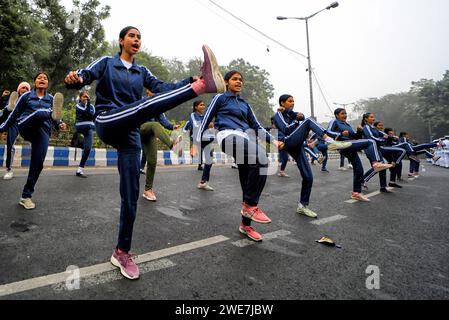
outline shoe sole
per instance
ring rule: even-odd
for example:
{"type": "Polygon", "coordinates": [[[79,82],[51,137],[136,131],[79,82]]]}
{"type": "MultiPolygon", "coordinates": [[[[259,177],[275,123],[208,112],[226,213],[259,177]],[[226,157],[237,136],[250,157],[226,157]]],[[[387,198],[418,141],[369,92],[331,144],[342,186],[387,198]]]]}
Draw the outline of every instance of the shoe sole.
{"type": "Polygon", "coordinates": [[[314,216],[311,216],[302,212],[300,212],[296,211],[297,214],[303,215],[310,218],[315,218],[315,220],[318,216],[319,215],[314,216]]]}
{"type": "Polygon", "coordinates": [[[272,222],[271,219],[268,221],[264,221],[256,220],[252,217],[250,217],[244,214],[242,210],[241,211],[241,215],[244,217],[248,218],[257,223],[264,224],[268,224],[272,222]]]}
{"type": "Polygon", "coordinates": [[[31,207],[27,207],[23,202],[19,202],[19,205],[23,206],[26,210],[30,210],[35,209],[35,205],[31,207]]]}
{"type": "Polygon", "coordinates": [[[356,198],[355,197],[351,197],[352,200],[354,200],[362,202],[371,202],[371,200],[367,199],[368,200],[356,198]]]}
{"type": "Polygon", "coordinates": [[[209,80],[213,80],[216,90],[217,93],[222,93],[226,92],[226,86],[223,77],[220,72],[219,66],[218,64],[215,56],[211,49],[206,45],[203,45],[202,49],[204,54],[205,60],[211,67],[211,72],[213,79],[207,79],[209,80]]]}
{"type": "Polygon", "coordinates": [[[213,188],[209,189],[201,187],[198,187],[198,189],[208,191],[214,191],[214,189],[213,188]]]}
{"type": "Polygon", "coordinates": [[[19,97],[17,92],[15,91],[13,91],[10,95],[10,97],[8,103],[7,109],[11,112],[14,110],[16,104],[19,97]]]}
{"type": "Polygon", "coordinates": [[[144,196],[142,197],[149,201],[156,202],[157,200],[158,199],[153,199],[148,197],[143,194],[142,196],[144,196]]]}
{"type": "Polygon", "coordinates": [[[393,166],[387,166],[389,167],[379,168],[374,168],[374,171],[377,172],[383,171],[391,168],[393,166]]]}
{"type": "Polygon", "coordinates": [[[260,242],[263,240],[263,237],[262,237],[259,239],[252,237],[245,231],[239,228],[239,232],[245,235],[249,238],[253,240],[253,241],[260,242]]]}
{"type": "Polygon", "coordinates": [[[62,109],[64,101],[64,98],[62,94],[58,92],[54,95],[53,99],[52,118],[53,120],[57,121],[61,120],[62,116],[62,109]]]}
{"type": "Polygon", "coordinates": [[[115,266],[119,268],[122,275],[128,279],[133,280],[135,280],[139,278],[139,276],[135,277],[132,277],[127,274],[124,270],[124,268],[123,268],[115,257],[111,256],[111,258],[110,262],[115,266]]]}
{"type": "Polygon", "coordinates": [[[352,143],[351,143],[348,145],[340,147],[339,146],[332,143],[328,145],[328,151],[333,151],[346,149],[352,146],[352,143]]]}

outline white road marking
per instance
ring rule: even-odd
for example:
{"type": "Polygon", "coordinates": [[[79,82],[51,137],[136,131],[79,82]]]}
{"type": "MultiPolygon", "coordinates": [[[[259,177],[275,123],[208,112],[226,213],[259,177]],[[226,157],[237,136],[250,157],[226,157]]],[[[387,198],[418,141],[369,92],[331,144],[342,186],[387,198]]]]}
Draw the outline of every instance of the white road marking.
{"type": "MultiPolygon", "coordinates": [[[[120,272],[118,268],[115,269],[104,273],[91,276],[84,278],[80,283],[80,289],[92,287],[102,284],[114,281],[124,279],[120,272]]],[[[139,265],[140,275],[142,275],[151,272],[176,266],[177,265],[168,259],[162,259],[160,260],[147,262],[139,265]]],[[[65,283],[60,283],[51,286],[56,292],[69,291],[65,283]]]]}
{"type": "MultiPolygon", "coordinates": [[[[54,274],[48,275],[29,279],[12,283],[6,284],[0,286],[0,297],[17,293],[31,290],[60,283],[66,281],[70,274],[65,272],[61,272],[54,274]]],[[[140,255],[133,260],[138,264],[141,264],[147,262],[160,259],[172,255],[208,246],[229,240],[229,238],[220,235],[209,238],[168,248],[163,249],[140,255]]],[[[112,271],[118,269],[110,263],[108,262],[79,269],[80,279],[86,278],[112,271]]]]}
{"type": "MultiPolygon", "coordinates": [[[[286,230],[279,230],[277,231],[261,235],[263,236],[263,241],[265,241],[274,239],[278,237],[286,236],[291,234],[291,232],[286,230]]],[[[256,244],[257,242],[248,239],[245,239],[233,242],[232,243],[233,245],[239,247],[244,247],[256,244]]]]}
{"type": "Polygon", "coordinates": [[[332,222],[347,218],[347,216],[341,215],[335,215],[330,217],[329,217],[313,221],[309,222],[312,224],[317,225],[321,225],[332,222]]]}

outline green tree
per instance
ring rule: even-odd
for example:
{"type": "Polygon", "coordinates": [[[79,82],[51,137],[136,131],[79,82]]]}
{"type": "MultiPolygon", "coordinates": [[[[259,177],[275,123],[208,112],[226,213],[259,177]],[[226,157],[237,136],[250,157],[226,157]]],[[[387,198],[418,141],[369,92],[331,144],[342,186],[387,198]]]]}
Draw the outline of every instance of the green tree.
{"type": "MultiPolygon", "coordinates": [[[[354,111],[361,113],[369,112],[375,114],[376,119],[382,121],[385,127],[389,127],[396,130],[397,134],[401,131],[409,132],[412,136],[419,141],[429,141],[428,127],[423,118],[410,110],[415,109],[419,104],[419,99],[413,92],[404,92],[403,93],[391,94],[378,98],[372,98],[359,101],[354,108],[354,111]]],[[[354,122],[356,124],[360,124],[361,118],[354,122]]]]}
{"type": "Polygon", "coordinates": [[[419,104],[409,110],[414,113],[418,114],[427,123],[432,134],[437,137],[448,134],[449,130],[449,70],[444,73],[444,74],[442,79],[438,81],[423,79],[412,83],[411,92],[417,95],[419,104]]]}
{"type": "Polygon", "coordinates": [[[49,48],[48,41],[51,34],[45,27],[42,21],[35,12],[26,0],[10,0],[0,2],[0,41],[2,48],[0,51],[0,87],[15,90],[16,86],[22,81],[27,81],[31,83],[32,77],[38,70],[41,59],[45,59],[48,55],[49,48]]]}
{"type": "Polygon", "coordinates": [[[106,6],[102,8],[98,8],[101,2],[97,0],[89,0],[82,4],[77,0],[73,0],[74,12],[68,13],[62,5],[56,0],[34,0],[35,7],[35,11],[41,18],[41,20],[45,27],[52,35],[49,40],[49,54],[43,57],[40,65],[42,69],[49,73],[51,90],[56,91],[66,92],[63,80],[68,71],[82,67],[93,60],[102,56],[106,52],[108,44],[105,40],[105,33],[101,22],[109,16],[110,7],[106,6]]]}

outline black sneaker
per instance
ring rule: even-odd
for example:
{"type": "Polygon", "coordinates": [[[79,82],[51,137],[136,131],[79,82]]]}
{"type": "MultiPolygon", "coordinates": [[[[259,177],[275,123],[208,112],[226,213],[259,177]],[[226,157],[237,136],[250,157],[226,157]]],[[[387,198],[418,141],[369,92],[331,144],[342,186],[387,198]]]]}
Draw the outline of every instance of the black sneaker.
{"type": "Polygon", "coordinates": [[[86,174],[85,176],[84,173],[77,172],[76,175],[78,177],[83,178],[87,178],[86,174]]]}
{"type": "Polygon", "coordinates": [[[389,187],[400,188],[402,188],[402,186],[392,182],[390,182],[389,185],[389,187]]]}
{"type": "Polygon", "coordinates": [[[198,164],[197,170],[199,171],[203,171],[203,168],[201,164],[198,164]]]}
{"type": "Polygon", "coordinates": [[[385,193],[394,193],[386,188],[382,188],[381,187],[380,192],[385,193]]]}

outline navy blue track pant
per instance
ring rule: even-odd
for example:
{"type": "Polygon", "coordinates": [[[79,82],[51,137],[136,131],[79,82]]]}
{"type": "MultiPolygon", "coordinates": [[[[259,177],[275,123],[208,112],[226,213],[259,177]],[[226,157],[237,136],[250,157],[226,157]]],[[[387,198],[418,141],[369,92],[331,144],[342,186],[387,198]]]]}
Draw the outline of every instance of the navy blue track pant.
{"type": "Polygon", "coordinates": [[[280,170],[280,171],[284,171],[285,170],[289,159],[289,155],[287,151],[284,149],[283,149],[279,151],[279,159],[281,163],[280,170]]]}
{"type": "Polygon", "coordinates": [[[214,141],[202,141],[201,144],[201,157],[202,159],[200,163],[204,163],[204,166],[201,181],[206,182],[208,182],[210,178],[210,173],[213,163],[213,154],[214,150],[210,144],[214,141]],[[203,152],[207,152],[208,154],[203,155],[203,152]],[[202,158],[206,157],[206,159],[202,158]]]}
{"type": "MultiPolygon", "coordinates": [[[[393,147],[386,147],[382,146],[380,149],[381,155],[389,162],[395,162],[395,167],[390,168],[390,181],[395,183],[396,179],[398,170],[398,166],[406,155],[406,150],[401,148],[393,147]]],[[[371,178],[375,176],[376,172],[372,167],[364,175],[364,182],[367,183],[371,178]]],[[[381,187],[386,187],[386,172],[382,171],[379,174],[381,182],[381,187]],[[384,173],[385,175],[385,184],[384,181],[384,173]]]]}
{"type": "Polygon", "coordinates": [[[310,197],[312,189],[313,183],[313,175],[308,159],[307,159],[303,145],[297,147],[291,147],[287,149],[289,153],[296,162],[298,168],[301,174],[302,178],[302,183],[300,197],[299,202],[305,206],[309,205],[310,197]]]}
{"type": "Polygon", "coordinates": [[[84,139],[83,151],[79,167],[84,168],[89,156],[91,150],[93,145],[93,136],[94,128],[93,124],[91,125],[86,124],[86,125],[82,124],[80,125],[76,125],[76,128],[77,132],[83,135],[84,139]]]}
{"type": "Polygon", "coordinates": [[[51,114],[49,109],[42,109],[30,117],[25,121],[19,124],[19,130],[20,134],[23,138],[31,143],[31,154],[29,171],[26,184],[25,185],[22,194],[22,198],[31,198],[34,192],[36,184],[42,170],[48,148],[51,129],[48,124],[50,119],[51,114]]]}
{"type": "Polygon", "coordinates": [[[145,98],[129,105],[125,106],[102,113],[97,116],[95,123],[97,134],[103,142],[112,146],[117,149],[118,159],[117,165],[120,176],[120,184],[121,206],[119,234],[117,247],[122,250],[128,252],[131,247],[133,227],[136,216],[137,202],[139,195],[139,177],[141,146],[140,133],[138,128],[149,119],[157,116],[197,96],[189,84],[183,87],[169,92],[145,98]]]}
{"type": "Polygon", "coordinates": [[[7,144],[6,153],[7,151],[6,157],[6,161],[5,165],[8,170],[12,169],[11,168],[11,165],[13,161],[15,152],[14,144],[19,134],[19,129],[17,124],[16,123],[9,127],[8,129],[7,140],[7,144]]]}
{"type": "MultiPolygon", "coordinates": [[[[227,154],[231,156],[235,159],[238,166],[239,175],[239,179],[242,191],[242,199],[245,204],[252,206],[257,206],[267,179],[267,172],[263,172],[268,168],[268,160],[265,149],[254,141],[235,134],[230,134],[221,143],[222,150],[227,154]]],[[[250,225],[251,222],[250,218],[242,217],[242,221],[244,225],[250,225]]]]}

